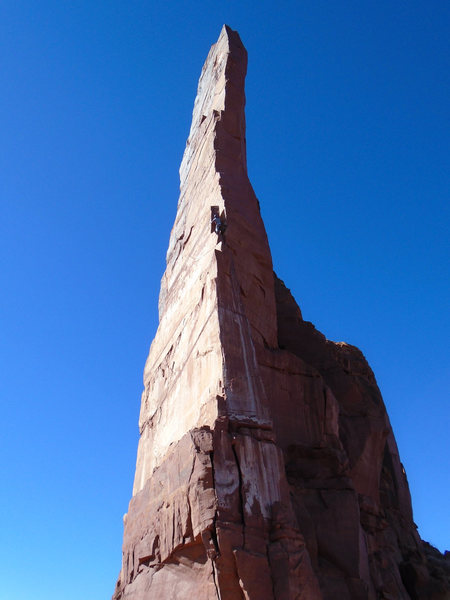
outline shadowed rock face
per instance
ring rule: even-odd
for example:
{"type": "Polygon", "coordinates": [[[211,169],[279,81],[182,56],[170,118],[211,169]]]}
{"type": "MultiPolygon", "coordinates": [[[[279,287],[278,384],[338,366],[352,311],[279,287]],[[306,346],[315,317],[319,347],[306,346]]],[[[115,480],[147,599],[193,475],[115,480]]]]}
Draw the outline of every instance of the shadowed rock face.
{"type": "Polygon", "coordinates": [[[123,561],[113,600],[186,600],[280,600],[427,599],[442,600],[450,597],[448,561],[419,538],[413,520],[408,486],[386,411],[373,374],[360,350],[350,345],[330,342],[305,320],[287,287],[274,275],[270,251],[257,200],[247,176],[245,138],[244,94],[247,54],[237,33],[224,26],[217,43],[211,48],[200,77],[191,130],[180,169],[181,191],[160,291],[160,323],[146,363],[140,419],[140,437],[133,494],[124,523],[123,561]],[[216,235],[210,219],[218,214],[226,230],[216,235]]]}

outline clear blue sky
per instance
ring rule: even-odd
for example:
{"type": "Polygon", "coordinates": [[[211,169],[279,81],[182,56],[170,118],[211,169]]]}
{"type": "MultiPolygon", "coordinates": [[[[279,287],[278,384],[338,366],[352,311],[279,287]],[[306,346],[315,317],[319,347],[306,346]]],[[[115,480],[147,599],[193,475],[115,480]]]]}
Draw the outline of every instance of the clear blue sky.
{"type": "Polygon", "coordinates": [[[157,325],[157,298],[178,197],[178,169],[188,132],[200,69],[224,22],[238,30],[249,53],[247,88],[247,131],[249,174],[262,208],[277,273],[292,290],[305,316],[330,338],[359,345],[373,367],[386,402],[411,487],[415,518],[422,536],[443,550],[450,546],[449,421],[449,160],[450,4],[446,1],[353,1],[241,2],[62,1],[6,0],[1,3],[0,76],[0,202],[0,341],[2,433],[0,443],[2,530],[0,561],[4,575],[0,597],[8,600],[102,600],[111,596],[121,561],[122,521],[131,493],[138,436],[138,419],[144,362],[157,325]]]}

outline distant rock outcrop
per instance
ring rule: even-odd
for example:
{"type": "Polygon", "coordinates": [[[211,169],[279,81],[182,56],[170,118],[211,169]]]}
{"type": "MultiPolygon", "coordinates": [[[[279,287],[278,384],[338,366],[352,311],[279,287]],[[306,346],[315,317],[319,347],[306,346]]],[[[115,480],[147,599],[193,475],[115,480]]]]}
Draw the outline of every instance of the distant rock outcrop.
{"type": "Polygon", "coordinates": [[[211,48],[200,78],[191,129],[180,170],[181,191],[162,281],[159,306],[160,322],[145,368],[140,421],[140,437],[133,494],[125,521],[122,568],[113,598],[119,600],[349,600],[363,599],[442,600],[450,597],[449,561],[420,540],[413,521],[409,489],[389,420],[373,374],[362,353],[351,345],[330,342],[305,320],[286,286],[274,275],[270,251],[257,200],[247,176],[244,105],[247,56],[238,34],[224,25],[217,43],[211,48]],[[212,219],[219,216],[218,235],[212,219]]]}

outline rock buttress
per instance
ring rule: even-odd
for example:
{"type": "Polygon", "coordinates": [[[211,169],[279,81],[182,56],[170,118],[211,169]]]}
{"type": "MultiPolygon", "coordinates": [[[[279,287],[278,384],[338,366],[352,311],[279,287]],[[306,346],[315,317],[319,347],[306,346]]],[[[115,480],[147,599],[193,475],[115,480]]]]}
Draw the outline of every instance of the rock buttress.
{"type": "Polygon", "coordinates": [[[448,573],[442,556],[422,544],[413,523],[409,491],[388,418],[373,374],[359,350],[351,346],[329,342],[307,322],[284,284],[274,276],[270,251],[257,200],[247,175],[244,107],[247,54],[237,33],[224,26],[216,44],[211,48],[201,74],[190,133],[180,169],[180,199],[171,235],[159,301],[160,323],[146,363],[139,425],[140,435],[133,494],[124,523],[123,560],[113,600],[185,599],[193,595],[199,600],[313,600],[398,598],[403,599],[448,598],[448,573]],[[218,236],[211,221],[217,215],[223,225],[218,236]]]}

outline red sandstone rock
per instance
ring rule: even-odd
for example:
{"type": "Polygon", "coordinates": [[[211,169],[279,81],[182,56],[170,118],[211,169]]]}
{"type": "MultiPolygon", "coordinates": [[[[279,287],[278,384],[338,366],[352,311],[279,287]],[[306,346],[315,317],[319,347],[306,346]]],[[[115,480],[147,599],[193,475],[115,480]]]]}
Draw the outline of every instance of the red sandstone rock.
{"type": "Polygon", "coordinates": [[[192,125],[180,171],[181,191],[175,223],[172,230],[160,295],[160,324],[146,363],[140,420],[140,438],[133,495],[124,524],[123,563],[113,600],[214,600],[317,600],[442,599],[450,597],[448,562],[435,550],[421,542],[413,522],[409,489],[386,411],[372,371],[357,347],[327,341],[302,315],[290,293],[273,273],[270,251],[257,200],[246,173],[244,90],[246,52],[237,33],[224,26],[204,65],[195,102],[192,125]],[[214,213],[219,214],[227,230],[217,236],[210,224],[214,213]]]}

